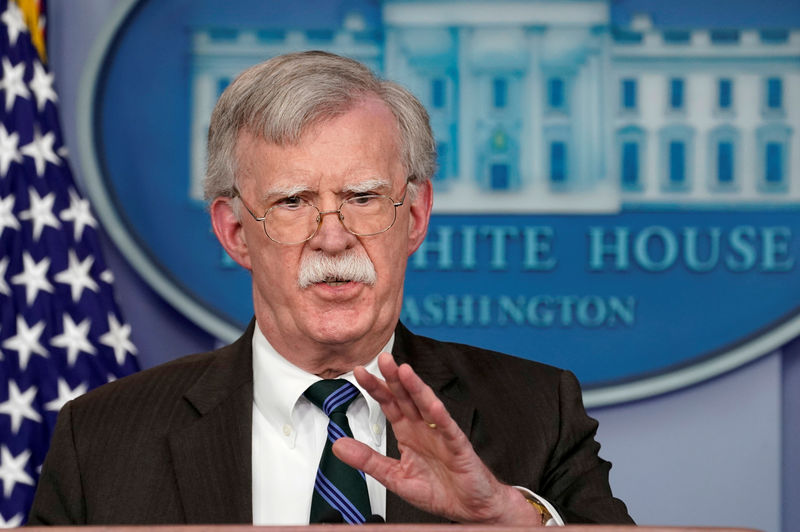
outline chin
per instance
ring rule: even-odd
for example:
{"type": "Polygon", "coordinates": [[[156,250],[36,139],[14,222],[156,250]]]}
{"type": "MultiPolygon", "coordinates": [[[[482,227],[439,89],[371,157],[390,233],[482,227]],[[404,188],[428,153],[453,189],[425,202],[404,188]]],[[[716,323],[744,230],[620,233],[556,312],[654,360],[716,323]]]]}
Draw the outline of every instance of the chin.
{"type": "Polygon", "coordinates": [[[309,335],[316,341],[323,344],[332,345],[338,345],[351,343],[358,340],[367,334],[371,329],[370,325],[358,323],[359,319],[348,319],[345,315],[338,318],[323,317],[310,327],[309,335]]]}

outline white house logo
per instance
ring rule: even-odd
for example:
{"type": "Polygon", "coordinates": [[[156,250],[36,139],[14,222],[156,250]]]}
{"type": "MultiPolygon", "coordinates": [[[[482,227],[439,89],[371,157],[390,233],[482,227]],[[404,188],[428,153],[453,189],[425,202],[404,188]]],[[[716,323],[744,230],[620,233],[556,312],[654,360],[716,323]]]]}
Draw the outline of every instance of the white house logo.
{"type": "Polygon", "coordinates": [[[721,373],[773,350],[800,333],[800,237],[800,6],[770,21],[770,10],[724,14],[725,27],[711,27],[692,15],[693,3],[677,7],[683,25],[663,24],[651,2],[627,2],[624,9],[604,1],[347,1],[283,4],[241,0],[217,7],[217,2],[197,0],[190,9],[174,9],[180,2],[142,1],[123,6],[86,77],[82,129],[92,149],[82,154],[94,200],[106,226],[133,264],[172,303],[221,338],[232,339],[251,316],[248,275],[230,263],[212,235],[200,196],[208,118],[218,95],[239,71],[270,56],[301,49],[325,49],[360,59],[382,75],[410,87],[430,111],[439,149],[434,218],[427,241],[410,261],[402,320],[417,333],[481,345],[573,369],[587,388],[587,404],[602,405],[668,391],[721,373]]]}

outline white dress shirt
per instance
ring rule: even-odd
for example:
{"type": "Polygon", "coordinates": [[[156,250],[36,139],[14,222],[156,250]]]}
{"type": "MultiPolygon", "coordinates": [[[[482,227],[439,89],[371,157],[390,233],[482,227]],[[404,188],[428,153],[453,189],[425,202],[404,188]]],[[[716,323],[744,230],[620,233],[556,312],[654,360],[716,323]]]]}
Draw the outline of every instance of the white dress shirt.
{"type": "MultiPolygon", "coordinates": [[[[252,491],[253,521],[255,525],[308,525],[315,476],[327,436],[328,416],[303,396],[303,392],[320,378],[295,366],[278,354],[256,326],[253,339],[254,398],[252,438],[252,491]]],[[[378,404],[357,383],[351,371],[338,377],[349,381],[359,388],[361,395],[348,407],[347,416],[354,437],[382,454],[386,455],[386,420],[378,404]]],[[[386,489],[370,476],[366,476],[372,513],[385,517],[386,489]]],[[[382,378],[377,367],[377,356],[365,366],[368,371],[382,378]]],[[[391,352],[394,335],[382,351],[391,352]]]]}

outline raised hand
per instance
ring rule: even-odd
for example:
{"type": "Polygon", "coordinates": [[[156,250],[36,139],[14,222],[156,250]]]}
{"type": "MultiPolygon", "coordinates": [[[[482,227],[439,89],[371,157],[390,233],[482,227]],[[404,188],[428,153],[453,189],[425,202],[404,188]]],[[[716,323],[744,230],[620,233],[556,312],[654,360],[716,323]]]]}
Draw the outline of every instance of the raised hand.
{"type": "Polygon", "coordinates": [[[387,488],[418,508],[459,522],[488,523],[514,525],[535,525],[541,523],[541,515],[525,499],[519,491],[498,481],[476,454],[469,440],[449,414],[443,404],[407,363],[398,367],[390,353],[382,353],[379,358],[379,368],[386,381],[379,379],[359,366],[354,371],[357,381],[380,405],[395,434],[401,456],[399,460],[384,456],[358,441],[348,438],[339,439],[333,446],[334,452],[341,460],[373,477],[387,488]]]}

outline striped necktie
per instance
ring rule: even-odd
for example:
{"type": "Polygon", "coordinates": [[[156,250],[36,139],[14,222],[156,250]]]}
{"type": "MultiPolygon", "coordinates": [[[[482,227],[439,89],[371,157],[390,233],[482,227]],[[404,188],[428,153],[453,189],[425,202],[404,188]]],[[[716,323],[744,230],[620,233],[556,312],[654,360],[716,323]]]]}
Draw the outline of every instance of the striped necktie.
{"type": "Polygon", "coordinates": [[[342,437],[353,437],[346,415],[347,408],[361,394],[354,385],[343,379],[317,381],[304,392],[304,396],[325,413],[329,418],[326,440],[315,481],[310,516],[310,523],[317,523],[326,516],[330,516],[332,511],[340,512],[345,522],[352,524],[363,523],[370,514],[370,504],[364,474],[339,460],[332,451],[332,443],[342,437]]]}

